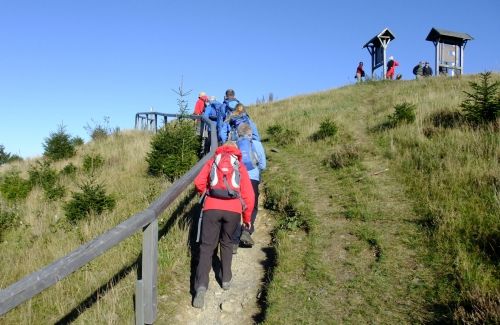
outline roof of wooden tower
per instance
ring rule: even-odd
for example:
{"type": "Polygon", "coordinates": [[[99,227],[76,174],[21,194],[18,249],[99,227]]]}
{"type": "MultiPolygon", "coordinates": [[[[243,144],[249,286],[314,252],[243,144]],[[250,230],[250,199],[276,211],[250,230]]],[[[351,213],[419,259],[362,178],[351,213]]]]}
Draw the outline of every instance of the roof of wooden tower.
{"type": "Polygon", "coordinates": [[[370,47],[381,47],[382,45],[380,39],[381,38],[389,38],[391,42],[395,38],[394,34],[387,28],[384,29],[384,30],[374,37],[363,46],[363,48],[370,47]]]}
{"type": "Polygon", "coordinates": [[[431,42],[437,41],[442,42],[448,44],[452,44],[461,45],[469,40],[473,40],[473,37],[466,33],[448,31],[443,29],[432,28],[428,35],[426,39],[428,41],[433,41],[431,42]]]}

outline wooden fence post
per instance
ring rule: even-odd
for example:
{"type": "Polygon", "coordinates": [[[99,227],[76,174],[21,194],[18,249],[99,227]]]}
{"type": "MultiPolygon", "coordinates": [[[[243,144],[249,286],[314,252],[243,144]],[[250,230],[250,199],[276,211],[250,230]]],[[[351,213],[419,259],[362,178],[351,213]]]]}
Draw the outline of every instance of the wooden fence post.
{"type": "Polygon", "coordinates": [[[136,283],[135,305],[135,324],[138,325],[144,325],[144,295],[143,284],[143,280],[137,280],[136,283]]]}
{"type": "Polygon", "coordinates": [[[144,320],[146,324],[153,324],[157,316],[157,279],[158,257],[158,220],[156,219],[149,224],[149,225],[145,227],[143,234],[143,245],[142,268],[143,293],[144,301],[144,320]]]}

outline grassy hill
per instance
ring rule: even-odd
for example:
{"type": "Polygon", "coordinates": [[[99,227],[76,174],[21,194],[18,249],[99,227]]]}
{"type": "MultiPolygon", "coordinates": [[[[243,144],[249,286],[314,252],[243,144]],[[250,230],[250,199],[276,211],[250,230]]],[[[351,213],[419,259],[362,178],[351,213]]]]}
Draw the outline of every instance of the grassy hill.
{"type": "MultiPolygon", "coordinates": [[[[267,209],[274,210],[276,222],[273,234],[275,253],[268,275],[268,284],[261,296],[264,322],[375,324],[463,322],[467,323],[498,322],[500,315],[498,259],[499,228],[500,142],[498,131],[491,128],[472,128],[459,122],[456,115],[470,81],[477,80],[477,75],[459,79],[433,78],[419,81],[371,82],[293,98],[249,108],[249,112],[259,127],[269,160],[263,181],[267,209]],[[413,123],[392,125],[388,116],[394,114],[394,106],[402,104],[414,105],[416,118],[413,123]]],[[[34,187],[26,200],[12,205],[2,201],[2,206],[19,216],[18,224],[2,233],[0,261],[4,266],[0,272],[0,282],[3,287],[62,256],[146,207],[169,184],[165,180],[147,177],[145,155],[149,150],[150,135],[133,131],[120,133],[80,147],[76,157],[53,165],[59,171],[72,162],[77,168],[76,176],[64,178],[62,184],[70,191],[78,191],[78,185],[88,177],[80,170],[85,156],[99,154],[105,161],[95,176],[116,199],[116,209],[73,225],[65,221],[62,205],[70,196],[54,201],[47,200],[40,188],[34,187]]],[[[138,234],[51,288],[0,318],[0,322],[31,324],[64,322],[121,324],[133,322],[134,283],[141,238],[138,234]]],[[[160,226],[159,313],[158,324],[168,323],[178,306],[191,303],[187,293],[191,263],[189,242],[190,220],[198,214],[193,193],[188,191],[175,207],[162,218],[160,226]]],[[[0,166],[0,175],[16,168],[26,178],[33,160],[0,166]]]]}

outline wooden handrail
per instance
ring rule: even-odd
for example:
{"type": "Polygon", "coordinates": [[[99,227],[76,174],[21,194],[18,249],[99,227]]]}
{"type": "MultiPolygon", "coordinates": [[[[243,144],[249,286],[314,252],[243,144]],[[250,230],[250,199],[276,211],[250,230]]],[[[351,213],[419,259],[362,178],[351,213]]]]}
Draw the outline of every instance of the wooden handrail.
{"type": "Polygon", "coordinates": [[[34,272],[0,291],[0,316],[56,283],[132,235],[141,228],[144,232],[143,247],[143,279],[139,280],[137,286],[143,291],[135,293],[142,295],[140,299],[145,306],[136,306],[136,320],[140,319],[142,323],[152,324],[156,318],[156,283],[158,228],[158,217],[193,181],[204,165],[214,153],[217,147],[216,124],[203,116],[190,116],[190,118],[202,120],[209,125],[211,130],[210,135],[212,145],[210,151],[185,174],[177,180],[146,209],[134,215],[125,221],[89,242],[82,245],[67,255],[39,270],[34,272]]]}

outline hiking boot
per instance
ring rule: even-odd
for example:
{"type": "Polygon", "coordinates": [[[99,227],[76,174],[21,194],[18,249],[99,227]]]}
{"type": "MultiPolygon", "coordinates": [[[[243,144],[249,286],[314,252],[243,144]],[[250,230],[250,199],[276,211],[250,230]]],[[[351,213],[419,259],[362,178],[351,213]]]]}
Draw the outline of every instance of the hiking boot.
{"type": "Polygon", "coordinates": [[[207,289],[202,287],[198,289],[192,303],[193,307],[198,308],[203,308],[204,304],[204,299],[207,289]]]}
{"type": "Polygon", "coordinates": [[[226,291],[230,289],[231,283],[231,281],[227,282],[222,282],[222,289],[226,291]]]}
{"type": "Polygon", "coordinates": [[[251,237],[250,233],[247,231],[243,231],[240,238],[240,242],[245,246],[248,247],[252,247],[254,244],[254,242],[252,238],[251,237]]]}
{"type": "Polygon", "coordinates": [[[239,244],[234,244],[233,242],[232,253],[233,254],[237,254],[237,249],[238,251],[239,244]]]}

